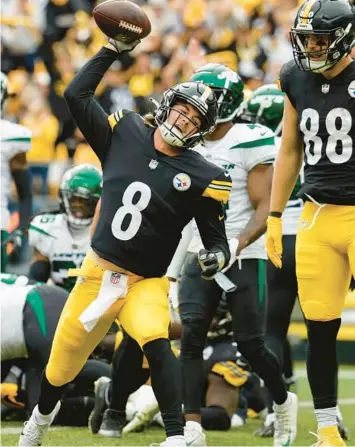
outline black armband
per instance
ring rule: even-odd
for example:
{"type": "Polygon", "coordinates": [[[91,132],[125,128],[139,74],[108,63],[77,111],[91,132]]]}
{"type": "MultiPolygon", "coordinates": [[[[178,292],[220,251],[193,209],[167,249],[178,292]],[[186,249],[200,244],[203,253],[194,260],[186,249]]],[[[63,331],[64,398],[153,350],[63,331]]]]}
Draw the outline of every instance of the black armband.
{"type": "Polygon", "coordinates": [[[42,260],[35,262],[31,264],[29,272],[29,278],[37,281],[40,282],[46,283],[49,278],[50,274],[51,267],[49,262],[42,260]]]}
{"type": "Polygon", "coordinates": [[[269,216],[272,217],[280,218],[282,217],[282,213],[280,212],[275,211],[271,211],[270,213],[269,211],[269,216]]]}

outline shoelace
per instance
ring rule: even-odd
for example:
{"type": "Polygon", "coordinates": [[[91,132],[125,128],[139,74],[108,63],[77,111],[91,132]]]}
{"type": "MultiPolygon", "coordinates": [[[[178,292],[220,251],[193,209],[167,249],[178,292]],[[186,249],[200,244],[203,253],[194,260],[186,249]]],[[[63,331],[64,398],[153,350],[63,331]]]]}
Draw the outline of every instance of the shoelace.
{"type": "Polygon", "coordinates": [[[40,441],[42,437],[45,433],[48,427],[48,424],[38,425],[31,421],[26,421],[24,424],[24,433],[27,438],[34,442],[36,442],[40,441]],[[25,430],[26,428],[26,432],[25,434],[25,430]]]}
{"type": "Polygon", "coordinates": [[[275,410],[275,422],[274,420],[275,438],[277,439],[281,439],[282,443],[287,442],[289,435],[290,430],[288,414],[287,411],[283,410],[275,410]],[[285,439],[283,438],[288,437],[285,439]]]}
{"type": "Polygon", "coordinates": [[[317,446],[321,439],[319,435],[313,432],[308,432],[313,435],[317,438],[317,442],[310,447],[317,447],[317,446]]]}

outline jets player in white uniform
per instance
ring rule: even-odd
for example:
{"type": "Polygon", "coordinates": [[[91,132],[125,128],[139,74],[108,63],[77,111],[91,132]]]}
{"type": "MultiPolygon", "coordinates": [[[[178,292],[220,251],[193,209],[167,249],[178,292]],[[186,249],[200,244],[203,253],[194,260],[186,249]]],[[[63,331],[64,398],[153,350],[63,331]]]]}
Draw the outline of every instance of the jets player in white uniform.
{"type": "MultiPolygon", "coordinates": [[[[286,340],[292,311],[298,294],[298,288],[296,275],[295,250],[297,229],[299,225],[304,203],[302,199],[296,196],[303,182],[303,168],[284,211],[282,220],[283,228],[283,244],[282,269],[278,269],[268,260],[267,270],[268,294],[268,301],[266,321],[266,339],[268,347],[273,351],[279,360],[282,366],[284,362],[284,344],[286,340]]],[[[253,123],[263,124],[275,132],[277,148],[280,149],[285,93],[281,92],[275,84],[267,84],[255,90],[249,100],[245,103],[242,115],[245,119],[253,123]]],[[[272,406],[272,398],[268,397],[268,414],[262,427],[256,431],[256,436],[269,437],[274,436],[274,424],[275,416],[272,406]]],[[[342,421],[342,416],[338,408],[337,413],[339,431],[343,438],[347,439],[347,430],[342,421]]],[[[292,378],[285,377],[286,385],[290,384],[292,378]]]]}
{"type": "Polygon", "coordinates": [[[102,174],[96,167],[88,164],[82,164],[71,168],[64,174],[59,191],[60,199],[60,210],[56,212],[51,212],[40,214],[34,217],[29,226],[29,243],[34,249],[34,257],[30,266],[29,277],[38,281],[46,282],[50,277],[54,284],[70,290],[74,286],[75,278],[68,277],[68,269],[79,268],[90,245],[90,227],[94,217],[95,209],[101,194],[102,184],[102,174]]]}
{"type": "MultiPolygon", "coordinates": [[[[266,255],[262,236],[266,228],[274,161],[276,153],[274,134],[270,129],[259,124],[232,123],[243,98],[243,84],[237,73],[220,64],[207,64],[199,69],[192,75],[191,80],[204,83],[211,87],[216,95],[219,103],[218,126],[204,143],[204,154],[206,158],[229,171],[233,181],[230,199],[225,211],[225,223],[232,256],[226,274],[237,286],[236,290],[227,294],[227,301],[233,321],[233,331],[240,352],[250,365],[253,371],[260,376],[272,392],[276,417],[274,444],[280,446],[291,442],[295,439],[297,426],[297,396],[287,392],[278,360],[265,346],[263,334],[266,281],[266,255]]],[[[202,431],[200,406],[202,391],[203,360],[202,355],[207,333],[220,300],[222,292],[215,281],[207,281],[201,278],[198,253],[202,246],[201,241],[195,239],[192,243],[184,266],[179,289],[179,310],[183,328],[181,344],[181,359],[184,388],[185,438],[188,445],[205,445],[205,436],[202,431]]],[[[230,416],[216,399],[216,404],[210,406],[215,428],[220,420],[221,427],[230,416]]]]}
{"type": "MultiPolygon", "coordinates": [[[[8,203],[9,201],[11,181],[14,180],[18,194],[20,219],[19,226],[11,235],[11,240],[15,242],[15,246],[12,258],[14,261],[18,260],[21,253],[21,248],[23,245],[23,237],[32,213],[32,194],[31,177],[27,167],[26,154],[31,147],[31,131],[24,126],[1,119],[1,136],[0,159],[1,179],[0,196],[1,242],[1,272],[6,271],[7,257],[6,250],[9,237],[8,233],[9,217],[8,203]]],[[[0,73],[1,114],[3,115],[5,102],[7,95],[7,78],[4,73],[0,73]]]]}

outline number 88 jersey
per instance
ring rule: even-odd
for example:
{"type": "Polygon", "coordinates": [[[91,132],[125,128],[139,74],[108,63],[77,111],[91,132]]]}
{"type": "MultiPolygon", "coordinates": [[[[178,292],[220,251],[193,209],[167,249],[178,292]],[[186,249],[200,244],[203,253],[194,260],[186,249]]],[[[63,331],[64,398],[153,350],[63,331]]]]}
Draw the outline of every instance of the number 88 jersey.
{"type": "Polygon", "coordinates": [[[282,66],[280,77],[280,87],[286,94],[297,112],[300,131],[303,138],[305,159],[304,182],[298,196],[306,199],[310,196],[318,202],[341,205],[355,205],[355,150],[354,146],[355,138],[355,61],[349,64],[346,69],[334,78],[329,80],[322,75],[299,70],[293,60],[282,66]]]}

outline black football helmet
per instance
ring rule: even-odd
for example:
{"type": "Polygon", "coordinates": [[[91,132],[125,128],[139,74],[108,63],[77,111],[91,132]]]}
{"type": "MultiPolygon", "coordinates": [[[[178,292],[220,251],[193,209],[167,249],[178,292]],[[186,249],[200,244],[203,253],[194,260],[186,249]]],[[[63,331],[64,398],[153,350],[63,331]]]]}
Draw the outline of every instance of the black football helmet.
{"type": "Polygon", "coordinates": [[[311,71],[317,73],[321,73],[335,65],[337,62],[350,53],[355,43],[355,8],[350,4],[348,0],[307,0],[298,10],[295,21],[290,33],[293,50],[294,58],[297,65],[302,71],[311,71]],[[328,41],[327,49],[319,51],[307,51],[307,41],[310,35],[322,37],[326,36],[328,41]],[[312,60],[312,58],[323,56],[327,56],[322,60],[312,60]]]}
{"type": "MultiPolygon", "coordinates": [[[[170,88],[164,92],[162,101],[155,112],[155,119],[161,132],[162,136],[167,143],[173,146],[183,147],[187,148],[192,147],[201,141],[205,135],[213,132],[216,126],[217,114],[218,107],[216,98],[211,88],[200,82],[190,82],[192,81],[178,84],[170,88]],[[168,117],[170,112],[176,103],[187,103],[195,107],[201,115],[202,123],[199,129],[194,134],[183,136],[175,126],[176,120],[173,124],[168,123],[168,117]]],[[[180,114],[186,116],[181,111],[180,114]]]]}

